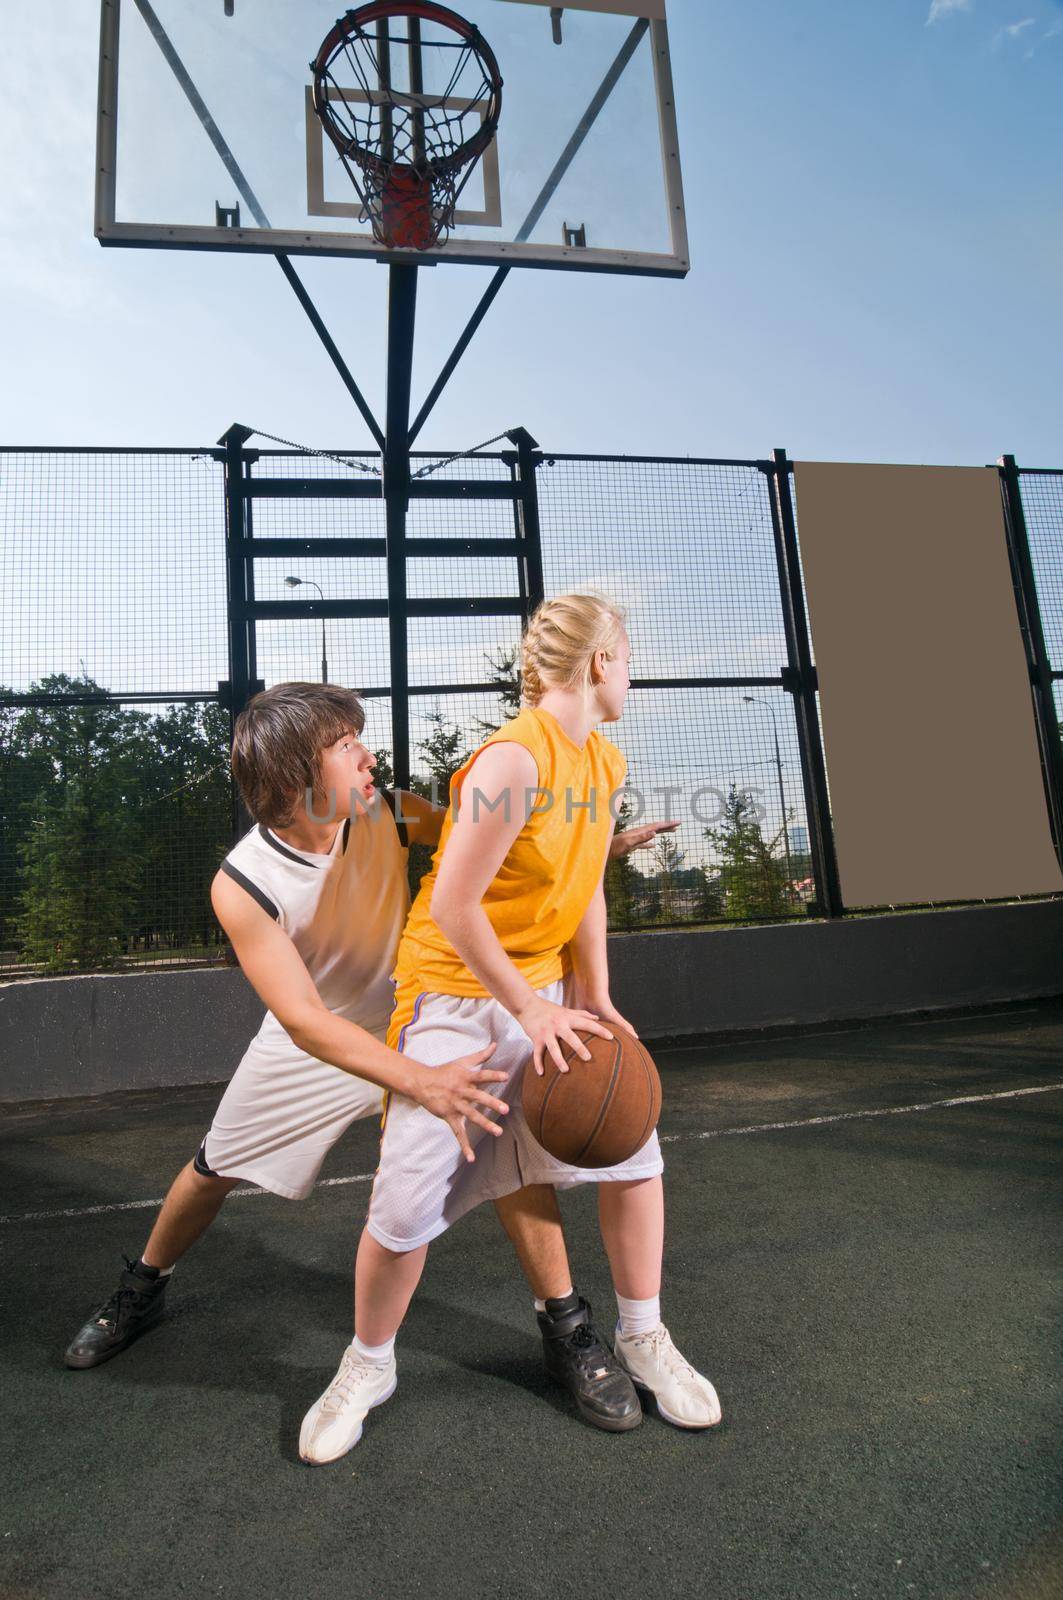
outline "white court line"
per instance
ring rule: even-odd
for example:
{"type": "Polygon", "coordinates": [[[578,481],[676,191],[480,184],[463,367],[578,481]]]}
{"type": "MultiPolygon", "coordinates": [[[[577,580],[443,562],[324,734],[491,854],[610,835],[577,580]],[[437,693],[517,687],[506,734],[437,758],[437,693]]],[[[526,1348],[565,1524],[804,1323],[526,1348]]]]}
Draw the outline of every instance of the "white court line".
{"type": "Polygon", "coordinates": [[[720,1129],[691,1134],[667,1135],[660,1137],[660,1143],[667,1143],[694,1140],[700,1141],[728,1136],[824,1125],[845,1121],[901,1114],[1063,1090],[1063,1079],[1056,1083],[977,1095],[958,1097],[897,1107],[887,1107],[847,1112],[807,1119],[720,1129]]]}
{"type": "MultiPolygon", "coordinates": [[[[76,1218],[131,1210],[158,1208],[162,1205],[164,1197],[108,1204],[89,1207],[37,1212],[33,1213],[0,1215],[0,1224],[67,1218],[76,1218]]],[[[358,1175],[320,1180],[315,1187],[341,1186],[372,1181],[376,1173],[358,1175]]],[[[232,1190],[227,1199],[264,1195],[272,1192],[255,1186],[232,1190]]]]}
{"type": "MultiPolygon", "coordinates": [[[[799,1120],[756,1124],[691,1133],[660,1136],[660,1143],[703,1141],[723,1137],[828,1125],[839,1122],[918,1112],[1063,1090],[1063,1079],[1050,1084],[945,1099],[896,1107],[873,1108],[799,1120]]],[[[0,1216],[0,1224],[82,1217],[141,1209],[157,1208],[163,1203],[161,1198],[156,1198],[87,1207],[0,1216]]],[[[373,1181],[375,1172],[321,1180],[316,1187],[342,1186],[373,1181]]],[[[271,1192],[257,1187],[232,1190],[230,1198],[264,1195],[271,1192]]]]}

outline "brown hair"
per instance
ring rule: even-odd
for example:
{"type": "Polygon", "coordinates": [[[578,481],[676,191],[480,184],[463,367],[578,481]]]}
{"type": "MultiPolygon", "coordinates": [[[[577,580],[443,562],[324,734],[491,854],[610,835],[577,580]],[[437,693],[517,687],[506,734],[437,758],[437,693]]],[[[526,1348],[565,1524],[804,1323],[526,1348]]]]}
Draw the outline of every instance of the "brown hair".
{"type": "Polygon", "coordinates": [[[527,705],[536,706],[546,691],[553,688],[576,689],[588,684],[593,656],[601,648],[612,658],[627,619],[622,608],[600,595],[571,593],[541,602],[528,621],[521,642],[521,674],[522,698],[527,705]]]}
{"type": "Polygon", "coordinates": [[[231,757],[232,771],[248,810],[256,822],[275,827],[289,826],[307,788],[319,792],[321,780],[320,753],[349,730],[360,736],[365,724],[365,711],[357,692],[339,686],[289,681],[255,694],[236,720],[231,757]]]}

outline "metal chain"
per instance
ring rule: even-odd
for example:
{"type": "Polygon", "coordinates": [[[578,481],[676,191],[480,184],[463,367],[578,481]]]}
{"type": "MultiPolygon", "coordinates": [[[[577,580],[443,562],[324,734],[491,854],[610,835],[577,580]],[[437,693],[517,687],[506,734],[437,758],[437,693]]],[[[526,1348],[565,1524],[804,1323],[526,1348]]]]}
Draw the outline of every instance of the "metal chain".
{"type": "Polygon", "coordinates": [[[458,460],[470,457],[480,450],[507,437],[509,429],[464,451],[457,453],[433,463],[427,464],[411,475],[414,478],[419,478],[444,467],[458,460]]]}
{"type": "MultiPolygon", "coordinates": [[[[257,436],[313,456],[328,459],[348,467],[381,476],[382,472],[380,467],[338,456],[327,451],[317,450],[256,428],[251,430],[257,436]]],[[[470,448],[434,462],[430,462],[410,475],[414,479],[429,475],[459,460],[471,457],[479,451],[506,438],[511,430],[507,430],[470,448]]]]}
{"type": "Polygon", "coordinates": [[[257,436],[276,442],[306,454],[331,460],[354,470],[360,470],[381,476],[381,467],[339,456],[323,450],[317,450],[271,434],[257,428],[250,431],[257,436]]]}

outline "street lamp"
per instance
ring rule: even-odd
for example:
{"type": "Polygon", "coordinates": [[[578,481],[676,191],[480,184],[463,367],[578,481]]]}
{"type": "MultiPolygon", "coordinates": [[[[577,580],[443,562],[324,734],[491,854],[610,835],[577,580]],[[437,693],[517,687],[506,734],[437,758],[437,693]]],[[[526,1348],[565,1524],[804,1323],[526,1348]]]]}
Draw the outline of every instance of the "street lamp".
{"type": "MultiPolygon", "coordinates": [[[[322,632],[321,683],[328,684],[328,673],[326,643],[326,627],[324,615],[322,615],[321,623],[322,632]]],[[[312,587],[316,589],[323,603],[324,597],[320,586],[311,580],[306,580],[291,575],[284,578],[285,585],[292,589],[304,585],[312,587]]]]}
{"type": "Polygon", "coordinates": [[[771,714],[773,725],[774,742],[784,842],[787,876],[787,897],[793,899],[793,872],[791,861],[781,763],[776,717],[771,703],[744,694],[743,702],[764,706],[771,714]]]}

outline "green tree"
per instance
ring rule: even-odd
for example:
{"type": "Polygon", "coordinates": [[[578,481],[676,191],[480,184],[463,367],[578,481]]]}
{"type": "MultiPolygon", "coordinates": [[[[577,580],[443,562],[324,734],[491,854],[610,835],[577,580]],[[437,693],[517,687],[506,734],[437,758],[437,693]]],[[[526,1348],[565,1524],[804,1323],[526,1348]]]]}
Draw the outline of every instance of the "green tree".
{"type": "Polygon", "coordinates": [[[22,847],[24,881],[21,895],[22,913],[18,920],[21,946],[26,959],[41,965],[46,972],[108,970],[116,966],[124,950],[129,899],[137,887],[134,861],[100,847],[100,842],[113,830],[118,818],[101,803],[101,785],[79,775],[68,779],[57,802],[43,801],[32,820],[29,836],[22,847]]]}
{"type": "Polygon", "coordinates": [[[37,796],[50,785],[52,769],[46,754],[40,749],[26,749],[19,729],[24,714],[18,706],[0,707],[0,861],[0,950],[6,957],[17,950],[19,942],[18,919],[24,872],[20,846],[28,837],[37,796]]]}
{"type": "Polygon", "coordinates": [[[725,804],[721,828],[705,828],[704,835],[714,846],[721,861],[718,880],[728,918],[736,921],[783,915],[790,910],[785,874],[785,863],[772,856],[770,845],[763,838],[751,795],[732,783],[725,804]]]}
{"type": "Polygon", "coordinates": [[[212,953],[224,942],[209,903],[210,884],[220,862],[232,843],[232,790],[229,769],[229,725],[227,712],[215,703],[180,705],[151,718],[136,738],[137,793],[126,819],[127,837],[136,839],[143,868],[135,927],[130,928],[137,948],[212,953]]]}
{"type": "Polygon", "coordinates": [[[0,738],[0,805],[11,815],[11,746],[33,777],[32,800],[21,808],[15,854],[20,867],[13,920],[24,957],[50,971],[102,969],[138,952],[210,955],[224,943],[209,904],[209,883],[232,838],[231,781],[228,768],[228,716],[217,704],[183,705],[152,715],[106,702],[88,705],[60,704],[57,697],[80,693],[106,694],[91,678],[54,675],[34,686],[43,703],[25,709],[0,738]]]}
{"type": "Polygon", "coordinates": [[[497,724],[477,719],[478,736],[481,741],[488,737],[507,721],[512,720],[521,710],[521,689],[518,665],[518,649],[514,647],[507,650],[499,647],[495,653],[485,652],[485,659],[493,675],[503,713],[502,721],[497,724]]]}
{"type": "Polygon", "coordinates": [[[682,919],[681,883],[680,875],[685,855],[679,848],[675,838],[667,834],[659,834],[655,840],[653,857],[656,870],[654,875],[656,892],[657,907],[654,921],[671,924],[682,919]]]}
{"type": "MultiPolygon", "coordinates": [[[[411,775],[410,784],[412,791],[444,807],[449,804],[449,788],[451,776],[464,764],[471,752],[467,750],[463,734],[457,726],[446,722],[441,711],[437,708],[425,717],[431,728],[426,737],[418,742],[417,749],[424,761],[424,771],[411,775]]],[[[409,847],[408,876],[411,894],[415,894],[425,873],[429,869],[434,852],[433,847],[415,842],[409,847]]]]}
{"type": "Polygon", "coordinates": [[[698,923],[719,920],[724,914],[724,898],[721,890],[719,877],[707,864],[703,863],[697,868],[698,880],[696,887],[696,897],[693,912],[693,920],[698,923]]]}
{"type": "MultiPolygon", "coordinates": [[[[642,875],[634,865],[630,854],[607,861],[604,883],[607,906],[609,928],[617,930],[629,929],[637,925],[639,918],[640,889],[643,882],[642,875]]],[[[617,814],[616,831],[621,833],[630,825],[632,810],[630,802],[625,794],[617,814]]]]}
{"type": "Polygon", "coordinates": [[[427,714],[426,720],[432,729],[425,738],[419,741],[417,748],[423,757],[427,774],[418,780],[417,792],[430,795],[434,782],[437,804],[448,805],[450,780],[472,753],[466,746],[465,737],[458,726],[446,722],[439,708],[427,714]]]}
{"type": "Polygon", "coordinates": [[[373,773],[374,783],[380,788],[394,789],[394,771],[392,763],[390,750],[386,747],[373,751],[376,763],[373,773]]]}
{"type": "MultiPolygon", "coordinates": [[[[137,861],[122,832],[127,800],[127,744],[146,718],[105,703],[82,705],[39,705],[28,708],[18,720],[16,737],[23,750],[35,757],[45,780],[32,802],[29,830],[20,847],[22,877],[16,918],[23,954],[49,971],[113,968],[123,950],[130,898],[136,891],[137,861]]],[[[53,674],[33,687],[40,694],[104,693],[86,674],[76,680],[53,674]]]]}

